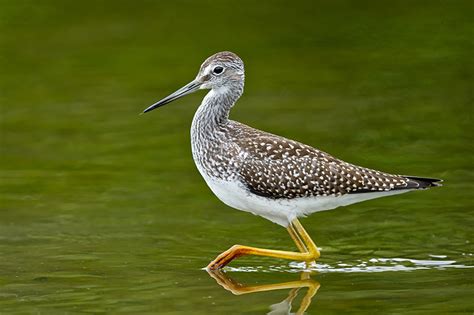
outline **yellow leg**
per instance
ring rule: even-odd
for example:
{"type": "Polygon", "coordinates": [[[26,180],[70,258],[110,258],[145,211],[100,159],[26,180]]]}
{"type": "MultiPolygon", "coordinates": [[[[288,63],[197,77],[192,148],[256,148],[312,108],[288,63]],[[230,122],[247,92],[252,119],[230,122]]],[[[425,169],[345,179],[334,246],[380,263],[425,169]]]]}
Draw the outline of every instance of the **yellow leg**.
{"type": "MultiPolygon", "coordinates": [[[[288,231],[290,235],[294,241],[297,247],[299,248],[300,252],[309,252],[308,248],[302,240],[301,236],[298,233],[295,227],[295,223],[294,220],[287,228],[288,231]]],[[[296,224],[298,224],[300,229],[305,233],[307,237],[306,237],[312,245],[313,250],[315,253],[318,252],[316,247],[307,233],[298,221],[296,224]]],[[[312,260],[314,261],[308,262],[306,264],[307,268],[308,268],[316,261],[312,260]]]]}
{"type": "Polygon", "coordinates": [[[292,224],[290,224],[287,228],[287,230],[289,233],[291,237],[300,251],[301,252],[308,252],[308,251],[304,243],[303,242],[292,224]]]}
{"type": "Polygon", "coordinates": [[[301,252],[296,252],[277,250],[273,250],[239,245],[235,245],[219,255],[206,267],[210,270],[220,269],[230,263],[234,259],[246,255],[252,255],[272,257],[293,260],[300,261],[311,262],[320,257],[320,254],[316,246],[297,219],[295,219],[290,225],[289,231],[290,235],[294,240],[301,252]]]}
{"type": "Polygon", "coordinates": [[[320,257],[320,253],[316,245],[301,224],[298,219],[293,219],[292,224],[295,228],[298,233],[301,237],[307,248],[309,253],[311,253],[314,257],[314,259],[318,259],[320,257]]]}

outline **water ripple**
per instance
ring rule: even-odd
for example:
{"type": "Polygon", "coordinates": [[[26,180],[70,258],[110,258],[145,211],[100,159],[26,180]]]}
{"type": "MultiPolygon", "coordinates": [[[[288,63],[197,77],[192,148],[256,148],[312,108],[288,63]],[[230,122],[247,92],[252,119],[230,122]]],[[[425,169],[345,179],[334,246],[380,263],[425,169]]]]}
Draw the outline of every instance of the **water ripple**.
{"type": "Polygon", "coordinates": [[[444,255],[428,255],[432,258],[439,258],[437,259],[429,259],[425,260],[405,258],[372,258],[368,260],[357,260],[356,262],[350,263],[340,261],[333,264],[321,263],[316,263],[309,267],[303,262],[292,262],[287,265],[273,266],[231,267],[225,268],[229,271],[236,272],[290,272],[313,271],[321,273],[371,273],[376,272],[429,270],[431,269],[442,270],[450,268],[457,268],[461,269],[468,268],[474,268],[474,265],[466,265],[459,263],[455,260],[443,260],[448,257],[444,255]]]}

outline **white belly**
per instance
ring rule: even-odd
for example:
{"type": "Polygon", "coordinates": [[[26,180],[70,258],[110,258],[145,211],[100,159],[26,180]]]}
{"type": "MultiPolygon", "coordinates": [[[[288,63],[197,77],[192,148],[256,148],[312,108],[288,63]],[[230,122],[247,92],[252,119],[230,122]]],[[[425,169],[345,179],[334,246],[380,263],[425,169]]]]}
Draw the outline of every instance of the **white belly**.
{"type": "Polygon", "coordinates": [[[376,198],[403,193],[410,190],[403,190],[384,192],[349,194],[336,197],[332,196],[312,197],[306,197],[291,199],[270,199],[256,195],[248,191],[241,183],[234,181],[229,181],[216,179],[204,176],[205,181],[216,196],[223,202],[229,206],[234,208],[261,216],[277,224],[287,227],[292,220],[299,217],[304,217],[315,212],[333,209],[338,207],[376,198]]]}

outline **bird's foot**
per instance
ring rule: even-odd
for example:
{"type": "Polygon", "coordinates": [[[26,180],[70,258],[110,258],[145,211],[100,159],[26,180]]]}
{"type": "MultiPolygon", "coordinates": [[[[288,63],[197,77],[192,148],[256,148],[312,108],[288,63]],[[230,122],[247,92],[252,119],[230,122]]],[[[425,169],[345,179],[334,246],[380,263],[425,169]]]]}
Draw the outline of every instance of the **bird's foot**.
{"type": "Polygon", "coordinates": [[[206,268],[208,270],[215,270],[220,269],[224,267],[228,264],[234,259],[244,255],[244,247],[240,245],[234,245],[227,250],[218,255],[212,262],[210,262],[206,268]]]}

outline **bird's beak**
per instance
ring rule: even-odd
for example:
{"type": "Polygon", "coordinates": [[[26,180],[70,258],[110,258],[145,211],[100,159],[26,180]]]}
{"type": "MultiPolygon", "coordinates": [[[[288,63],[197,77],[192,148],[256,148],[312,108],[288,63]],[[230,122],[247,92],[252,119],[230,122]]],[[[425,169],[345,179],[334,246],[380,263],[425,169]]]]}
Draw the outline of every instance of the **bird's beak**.
{"type": "Polygon", "coordinates": [[[194,92],[198,90],[200,87],[202,83],[196,80],[193,80],[193,81],[189,83],[183,87],[166,97],[145,109],[143,112],[144,113],[148,112],[166,104],[167,104],[181,97],[194,92]]]}

